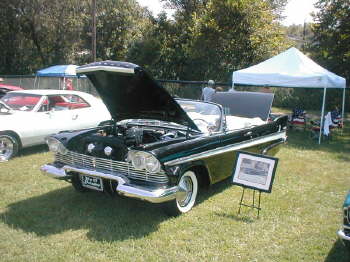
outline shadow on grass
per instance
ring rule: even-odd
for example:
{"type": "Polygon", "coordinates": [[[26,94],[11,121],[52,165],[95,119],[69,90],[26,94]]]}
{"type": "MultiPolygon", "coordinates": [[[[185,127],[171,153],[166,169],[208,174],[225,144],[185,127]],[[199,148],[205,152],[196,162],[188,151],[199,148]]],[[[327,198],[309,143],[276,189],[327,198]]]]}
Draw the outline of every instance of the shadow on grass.
{"type": "Polygon", "coordinates": [[[26,148],[24,148],[19,152],[19,156],[26,156],[39,153],[48,152],[48,147],[45,143],[45,145],[39,145],[26,148]]]}
{"type": "Polygon", "coordinates": [[[311,138],[309,130],[304,131],[300,131],[288,130],[288,146],[291,147],[301,149],[323,151],[332,153],[336,153],[336,157],[340,160],[346,161],[350,161],[350,127],[344,128],[342,135],[340,130],[332,131],[332,135],[331,139],[326,140],[322,140],[321,145],[318,144],[318,139],[316,140],[311,138]]]}
{"type": "MultiPolygon", "coordinates": [[[[87,238],[94,240],[111,242],[144,237],[157,230],[160,223],[165,220],[170,219],[164,212],[161,204],[153,204],[146,202],[119,196],[112,197],[106,194],[92,191],[84,193],[78,193],[70,186],[41,195],[10,204],[6,207],[6,211],[0,214],[0,220],[12,228],[19,229],[29,233],[34,233],[39,236],[47,236],[73,230],[87,230],[87,238]]],[[[202,202],[217,193],[225,189],[230,185],[228,181],[223,181],[202,192],[199,196],[198,202],[202,202]]]]}
{"type": "Polygon", "coordinates": [[[231,214],[215,212],[215,215],[221,217],[225,218],[232,219],[238,222],[243,222],[248,224],[249,223],[254,223],[257,219],[256,220],[252,217],[254,216],[256,216],[256,214],[252,214],[254,215],[251,217],[246,216],[248,215],[243,215],[231,214]]]}
{"type": "Polygon", "coordinates": [[[103,193],[95,192],[78,193],[70,186],[38,196],[26,199],[9,205],[6,211],[0,214],[0,219],[10,227],[43,236],[61,233],[66,231],[83,229],[88,231],[87,236],[91,239],[99,241],[118,241],[131,238],[138,238],[143,237],[156,230],[159,223],[168,218],[158,206],[148,203],[125,198],[115,197],[111,197],[103,193]]]}
{"type": "Polygon", "coordinates": [[[329,252],[325,260],[325,262],[346,262],[350,261],[350,253],[339,239],[334,243],[334,244],[332,248],[329,252]]]}

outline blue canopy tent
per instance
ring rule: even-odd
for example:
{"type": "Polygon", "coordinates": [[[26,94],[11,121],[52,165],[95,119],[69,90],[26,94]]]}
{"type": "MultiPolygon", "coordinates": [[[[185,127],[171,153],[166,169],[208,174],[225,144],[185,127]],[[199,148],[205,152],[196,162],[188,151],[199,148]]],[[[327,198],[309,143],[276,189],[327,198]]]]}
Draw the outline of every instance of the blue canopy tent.
{"type": "MultiPolygon", "coordinates": [[[[71,65],[57,65],[53,66],[43,69],[37,71],[36,76],[34,83],[34,88],[40,88],[40,78],[43,77],[51,77],[58,78],[58,88],[56,89],[65,89],[66,85],[66,79],[71,78],[77,78],[76,69],[79,66],[70,64],[71,65]]],[[[79,88],[79,81],[77,81],[77,84],[79,88]]],[[[78,76],[81,77],[83,76],[78,76]]]]}

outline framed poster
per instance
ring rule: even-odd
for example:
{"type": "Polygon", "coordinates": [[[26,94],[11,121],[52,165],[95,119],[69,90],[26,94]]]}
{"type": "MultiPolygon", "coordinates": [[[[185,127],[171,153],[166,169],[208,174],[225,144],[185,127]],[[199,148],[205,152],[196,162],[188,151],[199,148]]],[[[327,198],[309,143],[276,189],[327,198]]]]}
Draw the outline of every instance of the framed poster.
{"type": "Polygon", "coordinates": [[[278,159],[273,157],[245,152],[238,151],[237,155],[235,168],[232,175],[232,183],[234,184],[269,193],[271,193],[275,172],[277,167],[278,159]]]}

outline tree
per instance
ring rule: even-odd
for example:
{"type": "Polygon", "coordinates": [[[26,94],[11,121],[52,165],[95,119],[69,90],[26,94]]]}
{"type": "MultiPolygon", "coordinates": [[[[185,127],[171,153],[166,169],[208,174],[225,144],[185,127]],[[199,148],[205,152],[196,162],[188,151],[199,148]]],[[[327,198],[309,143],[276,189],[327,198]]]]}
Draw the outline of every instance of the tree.
{"type": "Polygon", "coordinates": [[[82,2],[78,0],[71,0],[63,2],[44,0],[34,0],[30,1],[22,0],[17,0],[13,1],[5,0],[0,2],[0,20],[2,30],[0,31],[1,43],[0,56],[4,55],[5,59],[4,68],[0,68],[1,72],[18,74],[23,73],[30,73],[41,67],[56,64],[74,62],[76,54],[81,48],[80,37],[82,33],[82,16],[85,14],[88,7],[82,2]],[[11,57],[12,53],[16,56],[11,57]]]}
{"type": "MultiPolygon", "coordinates": [[[[56,64],[79,64],[91,62],[91,10],[90,1],[70,0],[62,1],[40,0],[1,0],[0,5],[0,74],[25,74],[32,73],[41,68],[56,64]]],[[[98,12],[97,55],[99,60],[113,59],[124,61],[128,46],[136,37],[140,36],[143,23],[148,20],[147,11],[139,6],[135,0],[99,0],[97,6],[98,12]]]]}
{"type": "Polygon", "coordinates": [[[313,29],[314,35],[315,33],[313,44],[311,48],[313,55],[323,66],[337,74],[347,78],[348,83],[350,80],[350,2],[345,0],[319,0],[315,6],[320,10],[314,15],[315,23],[313,29]]]}
{"type": "Polygon", "coordinates": [[[143,24],[148,22],[149,17],[146,11],[142,8],[133,0],[126,0],[122,1],[118,0],[101,0],[97,2],[97,57],[101,60],[124,60],[126,55],[128,46],[140,36],[141,32],[140,28],[142,28],[143,24]]]}
{"type": "Polygon", "coordinates": [[[197,74],[201,74],[206,79],[215,77],[221,80],[227,80],[230,72],[252,65],[270,57],[285,49],[288,45],[280,25],[275,21],[276,17],[270,4],[266,1],[254,0],[244,0],[230,1],[210,0],[204,10],[201,14],[194,13],[194,26],[191,30],[192,34],[191,52],[196,64],[197,74]]]}
{"type": "MultiPolygon", "coordinates": [[[[350,2],[346,0],[320,0],[315,5],[318,11],[314,16],[315,23],[312,29],[314,34],[314,38],[309,50],[316,61],[329,70],[347,79],[348,84],[350,80],[350,2]]],[[[340,109],[342,102],[342,91],[338,89],[337,90],[327,91],[328,109],[332,109],[336,106],[340,109]]]]}

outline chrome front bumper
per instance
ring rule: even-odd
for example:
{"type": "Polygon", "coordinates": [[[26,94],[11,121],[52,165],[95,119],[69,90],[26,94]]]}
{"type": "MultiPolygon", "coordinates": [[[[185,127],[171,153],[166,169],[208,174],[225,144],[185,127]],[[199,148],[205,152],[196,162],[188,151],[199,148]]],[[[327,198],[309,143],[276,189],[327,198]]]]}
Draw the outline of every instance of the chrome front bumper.
{"type": "Polygon", "coordinates": [[[143,186],[140,186],[130,183],[130,180],[121,174],[113,174],[113,175],[97,171],[90,170],[72,167],[66,165],[60,168],[55,166],[51,164],[47,164],[42,166],[40,170],[46,175],[58,179],[62,179],[66,180],[72,177],[68,172],[76,172],[80,174],[108,179],[113,180],[119,182],[116,188],[116,192],[122,195],[129,197],[147,201],[153,203],[160,203],[168,201],[175,199],[178,192],[178,186],[170,187],[165,187],[154,190],[143,186]]]}
{"type": "Polygon", "coordinates": [[[345,234],[343,230],[343,228],[339,230],[338,230],[337,234],[339,238],[340,238],[344,241],[350,241],[350,237],[345,234]]]}

